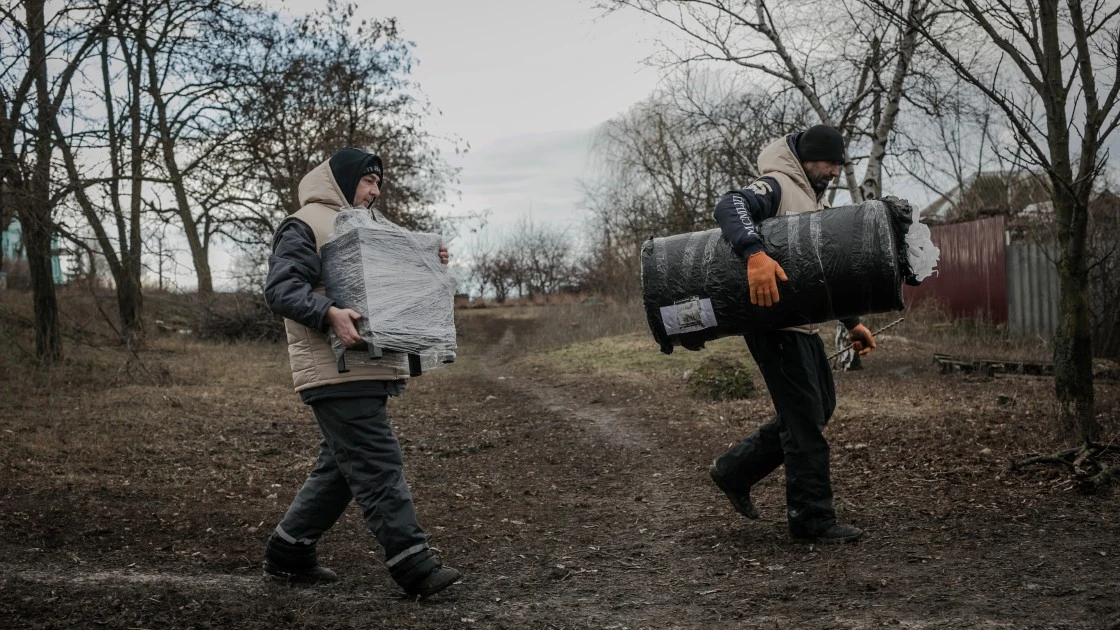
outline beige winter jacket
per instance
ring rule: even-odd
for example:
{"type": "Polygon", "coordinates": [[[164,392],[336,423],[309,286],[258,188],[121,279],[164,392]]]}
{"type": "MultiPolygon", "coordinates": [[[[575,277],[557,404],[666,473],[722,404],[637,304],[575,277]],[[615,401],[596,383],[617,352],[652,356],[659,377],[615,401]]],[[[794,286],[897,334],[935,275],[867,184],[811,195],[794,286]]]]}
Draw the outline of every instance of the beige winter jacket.
{"type": "MultiPolygon", "coordinates": [[[[297,392],[325,385],[367,380],[394,380],[408,378],[408,371],[383,366],[349,365],[350,372],[340,374],[337,369],[337,362],[325,333],[311,329],[290,319],[285,319],[289,355],[295,389],[297,392]]],[[[286,218],[278,227],[276,235],[291,221],[299,221],[310,227],[314,234],[318,252],[333,232],[334,222],[339,210],[346,204],[345,198],[331,171],[328,159],[301,179],[299,190],[301,209],[286,218]]],[[[321,294],[325,294],[325,288],[320,278],[313,290],[321,294]]]]}
{"type": "MultiPolygon", "coordinates": [[[[809,181],[799,159],[789,145],[788,136],[784,136],[767,145],[759,155],[757,166],[761,175],[771,177],[778,181],[781,191],[781,200],[776,216],[781,216],[815,211],[830,207],[823,195],[818,198],[809,181]]],[[[790,327],[782,330],[795,331],[814,335],[819,329],[819,325],[814,325],[790,327]]]]}

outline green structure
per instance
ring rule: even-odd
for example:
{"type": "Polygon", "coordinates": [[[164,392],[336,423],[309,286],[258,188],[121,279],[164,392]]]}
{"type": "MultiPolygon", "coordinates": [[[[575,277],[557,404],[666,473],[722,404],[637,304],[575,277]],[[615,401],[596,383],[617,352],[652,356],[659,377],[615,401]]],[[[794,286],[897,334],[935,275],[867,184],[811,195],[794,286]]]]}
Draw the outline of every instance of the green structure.
{"type": "MultiPolygon", "coordinates": [[[[17,220],[13,220],[0,234],[0,250],[3,254],[3,261],[4,269],[0,271],[5,271],[22,261],[26,262],[26,253],[23,245],[21,225],[17,220]]],[[[52,252],[51,262],[53,279],[56,285],[63,283],[63,276],[58,251],[59,245],[57,235],[52,240],[52,252]]]]}

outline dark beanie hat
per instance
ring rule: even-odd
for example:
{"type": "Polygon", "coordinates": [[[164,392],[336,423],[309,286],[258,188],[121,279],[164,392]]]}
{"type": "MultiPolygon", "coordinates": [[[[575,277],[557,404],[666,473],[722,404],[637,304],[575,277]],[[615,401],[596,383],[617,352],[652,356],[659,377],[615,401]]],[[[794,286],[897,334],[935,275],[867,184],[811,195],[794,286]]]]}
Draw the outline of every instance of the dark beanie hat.
{"type": "Polygon", "coordinates": [[[840,132],[831,126],[823,125],[816,125],[801,134],[797,141],[797,153],[801,162],[822,161],[844,163],[844,142],[840,132]]]}
{"type": "Polygon", "coordinates": [[[377,155],[353,148],[343,148],[336,151],[330,159],[329,163],[332,173],[342,192],[348,204],[353,204],[357,185],[362,177],[369,174],[374,174],[378,176],[379,180],[383,178],[382,164],[381,160],[377,155]]]}

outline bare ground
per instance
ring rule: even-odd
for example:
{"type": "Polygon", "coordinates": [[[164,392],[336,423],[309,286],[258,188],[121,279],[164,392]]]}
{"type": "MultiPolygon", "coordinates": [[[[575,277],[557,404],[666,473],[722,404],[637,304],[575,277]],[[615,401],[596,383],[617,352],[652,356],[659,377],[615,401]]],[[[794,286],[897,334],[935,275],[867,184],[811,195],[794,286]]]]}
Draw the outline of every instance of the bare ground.
{"type": "MultiPolygon", "coordinates": [[[[135,362],[109,350],[83,349],[64,368],[40,372],[10,355],[0,365],[0,628],[394,627],[427,628],[1120,628],[1120,526],[1117,494],[1083,495],[1063,469],[1040,467],[1009,473],[1009,461],[1065,445],[1052,434],[1050,381],[1034,377],[990,378],[936,373],[930,344],[910,338],[905,329],[886,341],[862,372],[837,375],[839,406],[829,430],[839,516],[869,531],[860,544],[824,548],[792,541],[786,536],[780,471],[754,492],[763,519],[749,522],[737,516],[706,476],[708,462],[770,413],[766,397],[717,404],[688,398],[683,377],[705,352],[662,357],[643,333],[557,344],[556,322],[502,312],[462,317],[463,358],[449,369],[426,375],[390,404],[421,519],[448,563],[464,571],[464,580],[444,594],[420,603],[399,598],[381,563],[381,554],[353,509],[320,544],[321,559],[345,578],[333,587],[294,589],[263,582],[259,568],[263,542],[312,464],[316,441],[315,424],[288,386],[283,347],[261,344],[221,346],[164,338],[135,362]]],[[[1119,385],[1102,380],[1096,398],[1108,435],[1116,435],[1119,385]]],[[[722,340],[709,351],[747,357],[742,341],[722,340]]]]}

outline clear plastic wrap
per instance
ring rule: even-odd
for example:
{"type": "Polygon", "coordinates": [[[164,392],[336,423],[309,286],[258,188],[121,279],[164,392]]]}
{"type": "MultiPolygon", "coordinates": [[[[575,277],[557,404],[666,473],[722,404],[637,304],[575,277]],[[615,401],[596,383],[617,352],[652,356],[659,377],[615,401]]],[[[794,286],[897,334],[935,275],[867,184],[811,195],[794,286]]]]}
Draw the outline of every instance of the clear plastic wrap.
{"type": "Polygon", "coordinates": [[[366,343],[346,350],[332,330],[329,336],[341,372],[348,371],[348,365],[382,365],[408,370],[414,375],[454,361],[457,351],[453,298],[456,282],[439,259],[438,250],[445,240],[438,234],[411,232],[392,223],[374,209],[344,208],[335,220],[334,232],[321,249],[322,273],[327,295],[341,308],[350,308],[364,315],[355,328],[366,343]]]}
{"type": "Polygon", "coordinates": [[[919,284],[910,268],[905,237],[914,218],[907,202],[889,197],[884,200],[766,219],[758,227],[767,254],[781,265],[790,280],[779,282],[780,302],[768,308],[750,304],[744,260],[735,254],[719,229],[648,240],[641,248],[643,299],[650,328],[663,353],[670,354],[676,345],[699,351],[709,339],[741,335],[752,330],[784,328],[903,308],[902,283],[919,284]]]}

